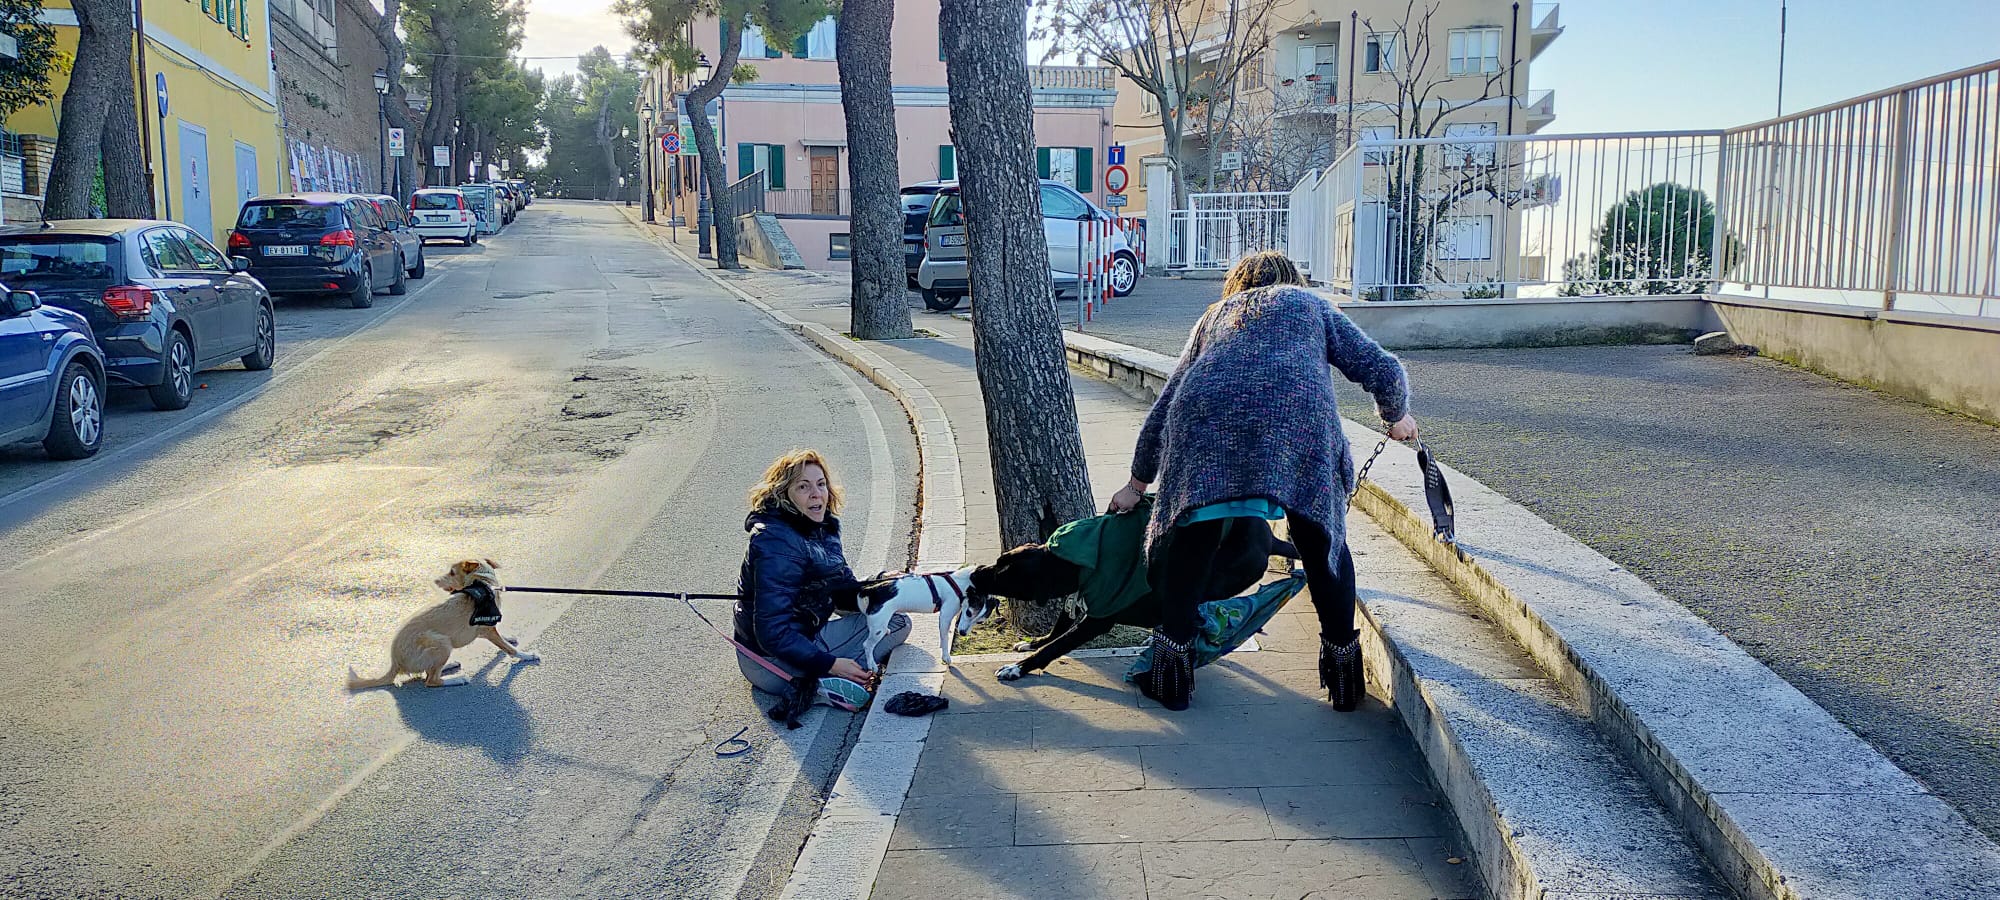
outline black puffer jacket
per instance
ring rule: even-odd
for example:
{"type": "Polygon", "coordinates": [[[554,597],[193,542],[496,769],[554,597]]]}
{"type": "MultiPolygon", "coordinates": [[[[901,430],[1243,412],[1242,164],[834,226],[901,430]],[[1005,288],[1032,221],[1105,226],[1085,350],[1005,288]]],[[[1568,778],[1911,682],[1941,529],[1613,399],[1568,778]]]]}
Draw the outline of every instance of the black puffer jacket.
{"type": "Polygon", "coordinates": [[[826,675],[836,658],[812,641],[836,610],[854,611],[858,584],[843,555],[838,518],[830,515],[818,524],[800,514],[778,509],[754,512],[744,521],[750,540],[740,574],[734,624],[735,638],[761,655],[771,657],[801,673],[817,677],[826,675]]]}

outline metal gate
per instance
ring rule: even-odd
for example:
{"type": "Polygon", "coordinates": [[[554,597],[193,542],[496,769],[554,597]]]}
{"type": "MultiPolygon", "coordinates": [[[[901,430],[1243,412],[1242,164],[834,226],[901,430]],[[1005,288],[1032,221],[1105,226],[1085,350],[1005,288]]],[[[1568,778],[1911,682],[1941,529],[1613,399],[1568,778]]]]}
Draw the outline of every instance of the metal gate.
{"type": "Polygon", "coordinates": [[[1193,269],[1226,269],[1243,256],[1260,250],[1287,250],[1291,196],[1289,192],[1245,192],[1241,193],[1201,193],[1188,195],[1188,208],[1170,212],[1168,268],[1193,269]]]}

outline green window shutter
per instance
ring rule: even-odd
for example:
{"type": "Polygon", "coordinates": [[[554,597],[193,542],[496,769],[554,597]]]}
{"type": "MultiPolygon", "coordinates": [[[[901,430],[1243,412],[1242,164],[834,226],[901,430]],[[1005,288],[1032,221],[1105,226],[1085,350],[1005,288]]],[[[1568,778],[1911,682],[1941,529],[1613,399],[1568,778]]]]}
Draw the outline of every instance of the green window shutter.
{"type": "Polygon", "coordinates": [[[739,144],[738,172],[737,177],[739,179],[749,176],[756,168],[756,153],[757,145],[745,142],[739,144]]]}
{"type": "Polygon", "coordinates": [[[1079,147],[1075,149],[1077,162],[1077,182],[1076,187],[1079,192],[1087,195],[1093,191],[1093,176],[1094,168],[1093,159],[1094,147],[1079,147]]]}
{"type": "Polygon", "coordinates": [[[956,176],[955,167],[955,147],[951,145],[940,145],[938,149],[939,159],[939,179],[945,181],[955,180],[956,176]]]}
{"type": "Polygon", "coordinates": [[[1038,178],[1049,179],[1051,170],[1050,149],[1045,147],[1036,149],[1036,159],[1038,178]]]}
{"type": "Polygon", "coordinates": [[[768,159],[767,190],[781,191],[786,189],[785,180],[785,148],[777,145],[766,145],[768,159]]]}
{"type": "Polygon", "coordinates": [[[214,17],[213,8],[213,0],[202,0],[201,5],[202,12],[212,18],[214,17]]]}
{"type": "Polygon", "coordinates": [[[785,55],[781,49],[767,42],[765,46],[764,56],[767,58],[781,58],[785,55]]]}
{"type": "Polygon", "coordinates": [[[791,53],[793,57],[802,59],[808,57],[808,41],[806,36],[801,36],[794,42],[791,53]]]}

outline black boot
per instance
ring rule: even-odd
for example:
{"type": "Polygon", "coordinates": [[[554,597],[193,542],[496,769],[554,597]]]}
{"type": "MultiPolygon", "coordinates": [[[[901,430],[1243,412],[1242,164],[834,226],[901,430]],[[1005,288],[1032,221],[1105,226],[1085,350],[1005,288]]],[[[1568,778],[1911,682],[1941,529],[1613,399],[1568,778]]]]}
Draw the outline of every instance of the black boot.
{"type": "Polygon", "coordinates": [[[1322,636],[1319,660],[1320,683],[1328,692],[1329,700],[1336,710],[1346,712],[1356,710],[1365,691],[1364,678],[1357,633],[1343,645],[1336,645],[1322,636]]]}
{"type": "Polygon", "coordinates": [[[1188,642],[1174,642],[1158,629],[1152,633],[1150,645],[1151,665],[1147,672],[1141,674],[1136,681],[1144,695],[1158,702],[1171,712],[1188,709],[1194,684],[1194,668],[1188,642]]]}

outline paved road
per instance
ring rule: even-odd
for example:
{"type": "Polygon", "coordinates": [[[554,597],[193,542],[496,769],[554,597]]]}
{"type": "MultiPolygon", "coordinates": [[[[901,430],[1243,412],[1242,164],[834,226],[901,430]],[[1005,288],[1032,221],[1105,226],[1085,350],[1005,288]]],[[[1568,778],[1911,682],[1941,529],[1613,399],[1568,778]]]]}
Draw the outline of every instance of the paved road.
{"type": "MultiPolygon", "coordinates": [[[[1533,510],[1703,616],[2000,839],[2000,592],[2000,430],[1763,359],[1695,357],[1683,346],[1404,351],[1427,440],[1447,462],[1533,510]]],[[[1220,283],[1156,279],[1097,318],[1089,333],[1176,355],[1202,308],[1219,296],[1220,283]]],[[[1373,419],[1366,396],[1349,385],[1340,402],[1351,417],[1373,419]]]]}
{"type": "Polygon", "coordinates": [[[109,426],[124,437],[93,463],[69,469],[35,461],[32,449],[0,460],[0,628],[14,644],[0,665],[0,896],[770,896],[782,882],[850,735],[850,717],[818,714],[799,732],[774,731],[753,704],[726,646],[671,604],[514,596],[503,627],[544,654],[541,664],[514,666],[477,647],[464,655],[472,686],[346,692],[346,668],[380,669],[389,632],[416,605],[441,597],[429,580],[461,555],[493,556],[514,583],[729,589],[741,554],[743,490],[773,456],[797,444],[819,445],[838,461],[850,492],[849,551],[858,568],[902,563],[908,548],[914,446],[894,403],[658,251],[608,207],[550,201],[531,207],[508,233],[470,252],[435,247],[430,276],[408,302],[360,312],[307,302],[282,304],[281,362],[271,375],[216,371],[195,408],[177,417],[116,407],[109,426]],[[719,760],[709,747],[747,725],[752,754],[719,760]]]}

